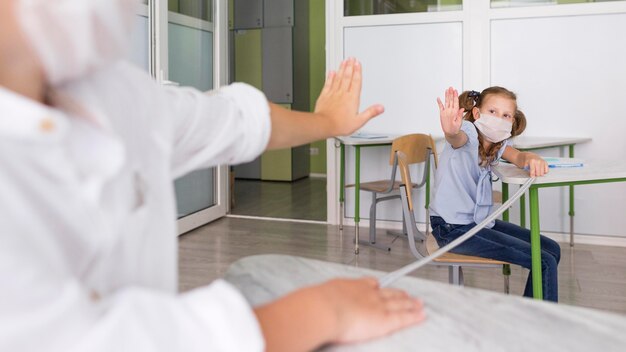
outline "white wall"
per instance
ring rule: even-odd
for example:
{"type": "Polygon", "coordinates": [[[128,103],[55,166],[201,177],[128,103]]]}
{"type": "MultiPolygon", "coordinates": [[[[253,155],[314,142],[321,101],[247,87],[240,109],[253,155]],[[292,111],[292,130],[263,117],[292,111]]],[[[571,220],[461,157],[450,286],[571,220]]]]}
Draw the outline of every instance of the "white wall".
{"type": "MultiPolygon", "coordinates": [[[[626,128],[626,115],[620,110],[624,100],[626,77],[626,41],[620,38],[622,33],[626,33],[626,14],[608,14],[555,17],[494,20],[491,24],[491,84],[511,87],[517,91],[520,107],[528,115],[528,128],[525,134],[532,136],[552,136],[557,135],[591,137],[593,142],[576,146],[576,156],[583,158],[623,159],[626,148],[626,139],[622,136],[626,128]]],[[[626,183],[577,186],[575,197],[576,203],[575,230],[580,233],[626,236],[626,183]]],[[[554,189],[540,190],[541,225],[544,230],[562,232],[570,229],[567,213],[567,192],[554,189]]],[[[556,150],[541,154],[558,155],[556,150]]]]}
{"type": "Polygon", "coordinates": [[[447,23],[353,27],[346,28],[344,34],[344,57],[357,57],[362,62],[364,74],[362,96],[362,107],[377,103],[383,104],[386,108],[383,118],[375,119],[363,128],[364,131],[374,131],[382,133],[402,133],[429,131],[439,132],[436,97],[450,85],[462,87],[462,22],[451,22],[447,23]]]}
{"type": "MultiPolygon", "coordinates": [[[[364,80],[362,108],[377,101],[386,105],[386,114],[365,127],[365,131],[403,134],[413,132],[440,133],[435,99],[450,85],[463,89],[483,89],[490,85],[502,85],[518,93],[518,105],[527,115],[529,124],[525,136],[576,136],[593,138],[592,142],[577,146],[576,157],[624,158],[626,139],[621,137],[626,127],[626,116],[620,111],[626,80],[626,41],[620,38],[626,31],[626,1],[592,4],[559,5],[521,8],[489,9],[489,0],[474,0],[466,3],[463,10],[446,13],[351,17],[341,17],[341,4],[328,2],[328,67],[336,67],[343,57],[355,56],[363,62],[364,80]]],[[[576,188],[576,232],[584,234],[626,236],[626,183],[580,186],[576,188]]],[[[567,215],[567,191],[558,189],[541,189],[540,196],[542,231],[565,232],[569,231],[569,219],[567,215]]],[[[366,149],[362,152],[361,177],[363,181],[387,177],[389,171],[380,167],[388,161],[389,148],[366,149]]],[[[336,223],[337,172],[338,162],[331,148],[329,152],[329,222],[336,223]]],[[[399,220],[402,216],[398,205],[382,205],[379,219],[399,220]]],[[[348,190],[346,200],[346,215],[348,222],[353,215],[354,197],[353,190],[348,190]]],[[[347,155],[347,182],[354,179],[354,155],[349,151],[347,155]]],[[[368,217],[369,199],[364,192],[361,197],[361,217],[368,217]]],[[[559,155],[558,149],[539,152],[544,155],[559,155]]],[[[514,208],[511,219],[516,222],[518,211],[514,208]]],[[[423,219],[423,213],[417,213],[418,221],[423,219]]],[[[417,194],[416,199],[423,200],[423,194],[417,194]]]]}

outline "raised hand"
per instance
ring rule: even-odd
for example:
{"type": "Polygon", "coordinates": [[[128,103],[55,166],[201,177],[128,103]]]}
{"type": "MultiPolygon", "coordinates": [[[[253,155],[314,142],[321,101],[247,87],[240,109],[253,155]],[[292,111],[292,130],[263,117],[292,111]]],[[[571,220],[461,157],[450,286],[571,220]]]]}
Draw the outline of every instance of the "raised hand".
{"type": "Polygon", "coordinates": [[[459,98],[457,90],[450,87],[445,91],[445,105],[441,102],[440,98],[437,98],[437,102],[440,110],[440,120],[443,132],[445,133],[446,137],[453,137],[458,135],[462,123],[464,110],[465,109],[459,108],[459,98]]]}
{"type": "Polygon", "coordinates": [[[332,134],[337,136],[348,135],[354,132],[366,123],[372,118],[382,113],[385,109],[380,105],[372,105],[365,110],[359,113],[359,109],[362,81],[362,68],[360,63],[356,59],[352,58],[342,62],[338,72],[330,72],[315,106],[315,112],[324,118],[329,125],[332,134]]]}

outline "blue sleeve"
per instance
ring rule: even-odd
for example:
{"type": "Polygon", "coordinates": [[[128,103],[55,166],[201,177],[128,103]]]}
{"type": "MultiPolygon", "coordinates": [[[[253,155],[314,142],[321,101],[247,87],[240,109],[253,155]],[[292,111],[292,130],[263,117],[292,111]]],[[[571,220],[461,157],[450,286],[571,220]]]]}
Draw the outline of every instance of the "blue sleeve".
{"type": "Polygon", "coordinates": [[[465,120],[462,121],[461,129],[467,136],[468,137],[468,141],[466,143],[462,148],[472,147],[475,148],[478,146],[478,133],[476,128],[472,122],[465,120]]]}

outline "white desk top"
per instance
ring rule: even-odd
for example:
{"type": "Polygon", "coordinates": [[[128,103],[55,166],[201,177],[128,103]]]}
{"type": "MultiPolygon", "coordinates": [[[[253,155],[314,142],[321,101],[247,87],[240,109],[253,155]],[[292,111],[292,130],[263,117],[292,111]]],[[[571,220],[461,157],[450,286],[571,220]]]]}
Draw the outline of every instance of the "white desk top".
{"type": "MultiPolygon", "coordinates": [[[[579,144],[591,141],[591,138],[575,137],[537,137],[519,136],[512,139],[514,148],[523,149],[529,149],[555,147],[573,144],[579,144]]],[[[365,138],[350,136],[334,137],[345,145],[349,145],[353,146],[358,145],[389,144],[396,138],[401,136],[396,134],[389,134],[379,138],[365,138]]],[[[443,140],[443,136],[432,136],[437,141],[443,140]]]]}
{"type": "MultiPolygon", "coordinates": [[[[536,179],[534,184],[544,184],[566,182],[587,181],[622,178],[626,178],[626,161],[620,160],[591,160],[583,159],[584,165],[581,167],[559,168],[550,168],[548,174],[536,179]]],[[[495,175],[503,182],[511,184],[522,184],[528,179],[529,175],[528,171],[511,164],[501,162],[493,168],[495,175]]]]}
{"type": "MultiPolygon", "coordinates": [[[[612,314],[594,310],[540,301],[476,289],[455,287],[444,283],[410,277],[399,280],[395,285],[424,300],[427,318],[423,324],[395,333],[385,338],[357,345],[326,347],[325,351],[534,351],[622,351],[626,345],[626,316],[612,314]]],[[[380,277],[386,273],[331,263],[281,255],[262,255],[240,259],[228,269],[225,279],[237,287],[253,306],[266,303],[299,288],[337,277],[361,277],[365,275],[380,277]]]]}
{"type": "Polygon", "coordinates": [[[591,141],[591,138],[573,137],[543,137],[521,136],[517,136],[512,139],[513,143],[513,147],[517,149],[528,149],[543,148],[563,146],[568,145],[575,144],[579,144],[591,141]]]}
{"type": "MultiPolygon", "coordinates": [[[[336,140],[340,141],[343,145],[358,146],[368,145],[385,144],[392,144],[393,140],[401,136],[396,134],[390,134],[383,137],[377,138],[364,138],[351,136],[347,136],[335,137],[336,140]]],[[[445,137],[436,135],[431,135],[435,142],[441,141],[445,137]]]]}
{"type": "Polygon", "coordinates": [[[385,137],[377,138],[363,138],[351,136],[334,137],[338,140],[343,144],[352,146],[361,145],[384,144],[391,144],[395,138],[399,137],[399,135],[386,135],[385,137]]]}

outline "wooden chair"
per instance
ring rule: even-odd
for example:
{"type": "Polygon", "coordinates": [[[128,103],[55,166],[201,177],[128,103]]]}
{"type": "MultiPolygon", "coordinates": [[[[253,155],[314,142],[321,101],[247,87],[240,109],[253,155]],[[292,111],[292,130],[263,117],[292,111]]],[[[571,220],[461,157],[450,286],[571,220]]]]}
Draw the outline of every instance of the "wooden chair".
{"type": "MultiPolygon", "coordinates": [[[[407,187],[404,185],[411,185],[411,179],[406,156],[399,152],[397,158],[402,180],[400,187],[400,193],[404,218],[408,233],[409,246],[412,253],[416,258],[421,259],[426,257],[439,249],[436,240],[428,230],[428,224],[427,222],[426,240],[417,245],[413,239],[415,235],[419,237],[422,233],[417,229],[414,214],[414,208],[412,196],[412,187],[407,187]]],[[[462,267],[498,267],[502,266],[504,278],[504,292],[509,294],[509,286],[510,268],[509,263],[501,261],[493,260],[479,257],[456,254],[448,252],[433,261],[435,265],[443,265],[448,266],[449,272],[449,283],[456,285],[463,286],[463,274],[462,267]]]]}
{"type": "MultiPolygon", "coordinates": [[[[430,167],[430,156],[434,155],[435,145],[434,141],[430,135],[422,134],[409,134],[394,139],[392,143],[389,164],[392,166],[390,178],[385,180],[361,183],[359,190],[372,193],[372,202],[370,208],[369,231],[369,241],[362,241],[363,244],[372,246],[389,251],[391,247],[376,244],[376,211],[378,203],[386,201],[401,198],[398,194],[379,197],[378,194],[389,194],[398,190],[401,182],[396,180],[396,172],[398,165],[397,152],[401,152],[405,155],[407,164],[425,163],[423,176],[420,182],[416,184],[412,184],[412,188],[419,188],[425,186],[428,180],[428,174],[430,167]]],[[[403,231],[406,235],[407,231],[403,222],[403,231]]],[[[437,160],[435,156],[435,165],[437,164],[437,160]]],[[[424,239],[425,235],[418,238],[424,239]]],[[[349,185],[346,187],[352,187],[355,185],[349,185]]],[[[427,222],[429,217],[427,213],[427,222]]]]}

